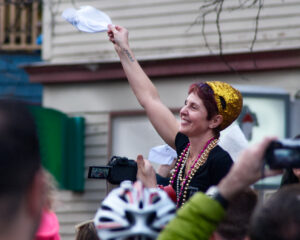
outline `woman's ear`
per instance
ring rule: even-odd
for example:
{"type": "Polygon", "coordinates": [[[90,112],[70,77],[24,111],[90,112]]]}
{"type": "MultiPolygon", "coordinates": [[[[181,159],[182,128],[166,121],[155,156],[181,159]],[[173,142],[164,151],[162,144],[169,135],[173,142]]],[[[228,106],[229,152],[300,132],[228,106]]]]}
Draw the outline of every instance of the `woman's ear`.
{"type": "Polygon", "coordinates": [[[223,116],[221,115],[216,115],[210,120],[209,127],[212,129],[217,128],[223,121],[223,116]]]}

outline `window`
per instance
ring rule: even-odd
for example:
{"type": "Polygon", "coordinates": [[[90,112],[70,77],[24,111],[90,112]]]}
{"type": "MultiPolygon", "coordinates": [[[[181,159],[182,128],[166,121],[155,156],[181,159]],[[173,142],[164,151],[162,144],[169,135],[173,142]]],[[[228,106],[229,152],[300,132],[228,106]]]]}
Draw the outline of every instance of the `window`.
{"type": "Polygon", "coordinates": [[[40,45],[37,44],[37,40],[41,32],[41,1],[35,0],[27,0],[23,1],[19,0],[0,0],[0,50],[36,50],[40,49],[40,45]]]}

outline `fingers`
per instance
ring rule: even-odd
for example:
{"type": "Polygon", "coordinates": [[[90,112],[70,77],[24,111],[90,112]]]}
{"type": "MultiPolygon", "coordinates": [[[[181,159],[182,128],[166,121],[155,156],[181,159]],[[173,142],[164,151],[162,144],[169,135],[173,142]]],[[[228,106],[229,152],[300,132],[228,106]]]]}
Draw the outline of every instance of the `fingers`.
{"type": "Polygon", "coordinates": [[[120,26],[116,25],[115,28],[117,31],[121,31],[123,28],[120,26]]]}
{"type": "Polygon", "coordinates": [[[138,168],[142,168],[143,169],[145,165],[144,159],[142,155],[138,155],[137,158],[136,163],[137,161],[138,168]]]}
{"type": "Polygon", "coordinates": [[[268,146],[269,146],[272,141],[276,140],[276,137],[265,137],[262,142],[258,145],[258,149],[256,150],[258,150],[260,155],[263,156],[268,146]]]}
{"type": "Polygon", "coordinates": [[[114,32],[112,31],[115,30],[115,26],[111,24],[108,24],[107,28],[108,26],[108,31],[114,32]]]}
{"type": "Polygon", "coordinates": [[[123,29],[121,26],[109,24],[108,27],[108,32],[110,32],[114,34],[115,34],[122,31],[123,29]]]}
{"type": "Polygon", "coordinates": [[[108,29],[107,33],[110,41],[115,44],[115,34],[119,32],[118,31],[116,28],[117,27],[111,24],[108,25],[108,29]]]}

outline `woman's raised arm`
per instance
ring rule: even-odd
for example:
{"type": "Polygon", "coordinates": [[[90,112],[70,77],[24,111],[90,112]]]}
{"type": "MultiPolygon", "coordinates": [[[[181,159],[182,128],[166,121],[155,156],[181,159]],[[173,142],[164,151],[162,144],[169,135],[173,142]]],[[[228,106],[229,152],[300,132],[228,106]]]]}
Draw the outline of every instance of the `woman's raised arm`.
{"type": "Polygon", "coordinates": [[[179,124],[172,112],[161,102],[158,92],[156,88],[148,77],[143,70],[135,58],[134,55],[129,46],[128,39],[128,30],[120,26],[115,26],[109,25],[108,35],[110,40],[114,45],[116,51],[119,57],[125,73],[129,83],[134,93],[142,107],[144,108],[150,121],[158,133],[163,139],[167,144],[174,148],[174,143],[175,137],[179,129],[179,124]]]}

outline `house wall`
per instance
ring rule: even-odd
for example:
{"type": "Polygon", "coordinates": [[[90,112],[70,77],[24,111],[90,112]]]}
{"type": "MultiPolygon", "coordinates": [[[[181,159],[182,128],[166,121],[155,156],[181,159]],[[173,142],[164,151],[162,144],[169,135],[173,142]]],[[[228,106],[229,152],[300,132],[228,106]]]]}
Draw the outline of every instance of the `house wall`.
{"type": "MultiPolygon", "coordinates": [[[[61,16],[62,11],[67,8],[77,8],[81,6],[90,5],[107,13],[115,24],[128,28],[130,32],[130,44],[135,53],[137,58],[157,58],[191,54],[202,55],[211,54],[206,45],[203,37],[201,25],[194,22],[201,21],[200,7],[204,5],[203,1],[195,0],[128,0],[124,1],[98,0],[85,1],[81,0],[45,0],[43,14],[43,60],[54,62],[61,62],[89,60],[103,61],[116,58],[114,50],[105,33],[90,34],[77,31],[73,26],[64,20],[61,16]]],[[[299,47],[300,27],[300,2],[296,0],[266,0],[260,13],[256,40],[253,51],[282,49],[299,47]]],[[[256,18],[258,13],[258,5],[248,8],[233,10],[241,2],[253,2],[251,1],[225,0],[220,17],[220,29],[222,33],[223,53],[242,52],[248,52],[250,48],[255,35],[256,18]]],[[[219,40],[216,19],[216,12],[214,11],[207,15],[205,27],[206,37],[213,54],[219,54],[219,40]]],[[[211,6],[206,10],[212,10],[211,6]]]]}

